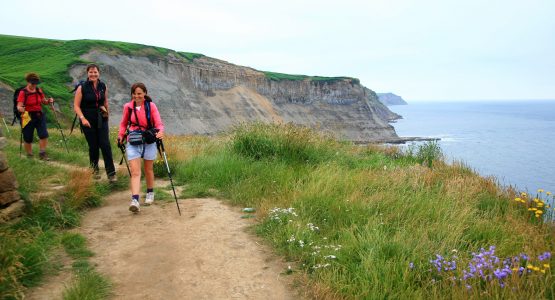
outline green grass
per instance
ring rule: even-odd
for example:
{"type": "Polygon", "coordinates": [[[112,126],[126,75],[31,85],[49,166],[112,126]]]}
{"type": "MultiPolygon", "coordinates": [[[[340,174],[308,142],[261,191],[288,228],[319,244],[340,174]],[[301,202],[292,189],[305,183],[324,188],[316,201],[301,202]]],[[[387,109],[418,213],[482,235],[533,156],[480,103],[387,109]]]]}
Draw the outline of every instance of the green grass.
{"type": "MultiPolygon", "coordinates": [[[[86,249],[84,237],[64,231],[78,226],[84,209],[101,205],[101,195],[114,188],[106,183],[94,183],[88,170],[78,176],[62,167],[54,164],[47,164],[37,159],[29,159],[19,156],[19,133],[15,129],[8,138],[9,141],[4,151],[19,183],[19,191],[26,203],[25,215],[16,222],[0,225],[0,285],[0,293],[2,299],[20,299],[25,289],[39,285],[45,276],[57,273],[59,262],[54,253],[63,246],[70,256],[88,265],[86,260],[92,253],[86,249]],[[37,200],[36,193],[57,185],[63,185],[66,187],[37,200]]],[[[72,155],[60,155],[60,161],[69,164],[83,164],[87,155],[83,150],[77,151],[77,147],[81,147],[78,142],[70,143],[70,148],[76,148],[72,155]]],[[[81,281],[90,280],[100,275],[94,273],[94,268],[74,268],[78,274],[87,271],[86,277],[79,275],[78,285],[82,285],[81,281]]],[[[63,145],[52,142],[49,147],[51,153],[64,153],[63,145]]],[[[100,282],[104,289],[110,286],[104,284],[105,280],[100,282]]],[[[57,139],[55,133],[51,140],[57,139]]]]}
{"type": "Polygon", "coordinates": [[[289,80],[290,81],[297,81],[308,80],[318,82],[325,82],[332,83],[338,81],[349,80],[353,84],[360,84],[360,81],[358,79],[350,77],[331,77],[315,76],[299,75],[279,73],[276,72],[262,71],[267,79],[275,81],[289,80]]]}
{"type": "Polygon", "coordinates": [[[104,276],[93,270],[89,270],[78,276],[74,283],[67,289],[63,293],[63,300],[87,300],[106,299],[110,295],[111,285],[110,281],[105,278],[104,276]]]}
{"type": "Polygon", "coordinates": [[[182,51],[176,53],[180,54],[179,55],[185,58],[189,61],[193,61],[198,58],[204,57],[204,55],[203,54],[187,52],[180,52],[182,51]]]}
{"type": "Polygon", "coordinates": [[[183,196],[217,196],[227,198],[233,203],[242,207],[256,207],[261,221],[256,230],[281,254],[294,263],[312,297],[379,298],[409,299],[416,298],[480,298],[487,293],[492,297],[549,298],[555,286],[549,269],[546,274],[532,275],[514,282],[510,294],[493,283],[477,283],[470,296],[463,284],[454,284],[448,277],[433,284],[436,275],[427,271],[436,254],[447,255],[456,250],[459,255],[459,266],[466,266],[473,252],[495,245],[498,257],[509,257],[523,253],[535,256],[554,249],[551,227],[526,218],[522,208],[514,204],[510,193],[499,188],[492,179],[483,179],[463,165],[446,165],[441,159],[441,152],[433,142],[407,152],[372,146],[362,147],[339,143],[301,128],[257,124],[240,128],[215,151],[199,154],[177,163],[175,177],[188,185],[183,196]],[[283,210],[291,207],[296,215],[283,210]],[[414,263],[415,269],[409,269],[409,263],[414,263]]]}

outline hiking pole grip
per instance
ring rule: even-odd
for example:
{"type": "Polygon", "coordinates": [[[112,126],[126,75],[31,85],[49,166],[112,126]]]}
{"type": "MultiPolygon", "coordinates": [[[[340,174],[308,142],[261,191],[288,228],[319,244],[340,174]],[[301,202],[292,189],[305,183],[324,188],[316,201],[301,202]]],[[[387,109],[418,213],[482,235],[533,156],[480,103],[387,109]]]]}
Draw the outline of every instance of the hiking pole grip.
{"type": "Polygon", "coordinates": [[[161,149],[162,150],[162,154],[166,167],[172,188],[173,193],[177,208],[180,216],[181,216],[181,212],[180,209],[175,190],[172,177],[167,158],[165,151],[164,145],[162,140],[161,139],[157,139],[157,144],[160,150],[161,149]]]}
{"type": "Polygon", "coordinates": [[[130,177],[131,177],[131,174],[128,162],[125,154],[126,150],[125,149],[125,145],[123,143],[119,143],[119,139],[118,142],[118,148],[121,150],[122,154],[122,159],[120,161],[119,165],[120,165],[125,161],[128,172],[130,177]]]}

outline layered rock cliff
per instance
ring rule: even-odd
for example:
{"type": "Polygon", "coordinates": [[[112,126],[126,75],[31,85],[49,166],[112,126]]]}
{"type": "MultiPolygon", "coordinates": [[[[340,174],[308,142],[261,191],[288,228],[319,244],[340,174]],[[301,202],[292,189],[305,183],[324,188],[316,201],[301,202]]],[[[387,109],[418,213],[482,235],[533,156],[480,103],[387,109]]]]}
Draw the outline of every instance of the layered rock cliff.
{"type": "MultiPolygon", "coordinates": [[[[313,80],[307,78],[303,80],[273,80],[266,77],[264,73],[250,68],[238,66],[219,60],[207,57],[197,58],[191,61],[173,53],[162,56],[149,56],[125,55],[94,50],[81,57],[86,60],[101,64],[101,77],[108,85],[112,111],[111,126],[119,123],[123,104],[130,100],[130,86],[135,82],[142,82],[146,84],[148,92],[159,108],[168,132],[176,134],[214,134],[227,130],[235,124],[254,121],[271,122],[289,122],[335,133],[338,138],[359,141],[390,141],[398,139],[394,129],[388,122],[399,117],[382,104],[374,92],[359,84],[358,80],[349,78],[336,78],[313,80]]],[[[75,65],[68,71],[76,83],[86,77],[84,65],[75,65]]]]}

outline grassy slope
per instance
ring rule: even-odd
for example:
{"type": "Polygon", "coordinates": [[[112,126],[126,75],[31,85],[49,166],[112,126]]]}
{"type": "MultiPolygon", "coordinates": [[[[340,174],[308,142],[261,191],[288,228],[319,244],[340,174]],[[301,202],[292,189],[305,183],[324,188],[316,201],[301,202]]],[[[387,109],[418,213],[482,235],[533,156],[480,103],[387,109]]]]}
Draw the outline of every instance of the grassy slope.
{"type": "MultiPolygon", "coordinates": [[[[550,270],[538,261],[538,255],[554,248],[552,227],[539,221],[526,207],[513,200],[511,193],[499,189],[493,180],[480,177],[464,166],[449,166],[435,159],[438,153],[426,147],[404,155],[393,149],[367,148],[335,143],[298,128],[256,125],[238,130],[233,137],[220,142],[193,140],[183,143],[177,140],[166,143],[174,146],[169,156],[186,159],[173,163],[176,179],[188,185],[184,196],[219,196],[245,207],[256,207],[262,220],[256,229],[277,251],[296,263],[295,271],[302,275],[308,291],[318,298],[329,297],[396,299],[433,298],[496,298],[500,297],[528,299],[553,298],[554,281],[550,270]],[[497,247],[495,254],[501,258],[527,253],[531,259],[518,263],[525,267],[529,264],[542,268],[520,276],[514,274],[503,282],[509,288],[501,288],[497,280],[470,279],[461,283],[462,270],[467,267],[473,252],[479,253],[481,247],[488,249],[492,245],[497,247]],[[436,258],[436,254],[455,260],[460,268],[454,271],[435,272],[429,261],[436,258]],[[297,216],[285,210],[291,207],[297,216]]],[[[503,265],[496,265],[494,269],[484,271],[492,276],[494,271],[503,265]]]]}

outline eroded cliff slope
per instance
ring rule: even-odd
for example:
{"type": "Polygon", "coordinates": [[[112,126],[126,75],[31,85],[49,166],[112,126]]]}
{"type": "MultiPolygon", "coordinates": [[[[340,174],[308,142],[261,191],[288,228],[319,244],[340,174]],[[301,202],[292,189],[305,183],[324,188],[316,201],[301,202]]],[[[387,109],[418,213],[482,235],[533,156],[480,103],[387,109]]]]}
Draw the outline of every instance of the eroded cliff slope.
{"type": "MultiPolygon", "coordinates": [[[[168,131],[175,134],[214,134],[227,130],[235,124],[242,122],[260,121],[265,122],[289,122],[333,132],[338,138],[359,141],[386,141],[398,139],[394,129],[388,122],[399,117],[378,101],[377,95],[372,91],[359,84],[358,80],[349,78],[333,78],[321,80],[272,80],[262,72],[250,68],[238,66],[219,60],[207,57],[197,58],[191,61],[170,53],[165,56],[143,56],[118,54],[95,50],[81,56],[85,60],[95,62],[101,65],[101,77],[108,84],[113,113],[110,124],[115,125],[119,124],[122,104],[130,100],[130,86],[135,82],[142,82],[146,84],[152,97],[159,107],[168,131]]],[[[76,82],[85,78],[84,65],[74,65],[70,70],[70,75],[76,82]]]]}

